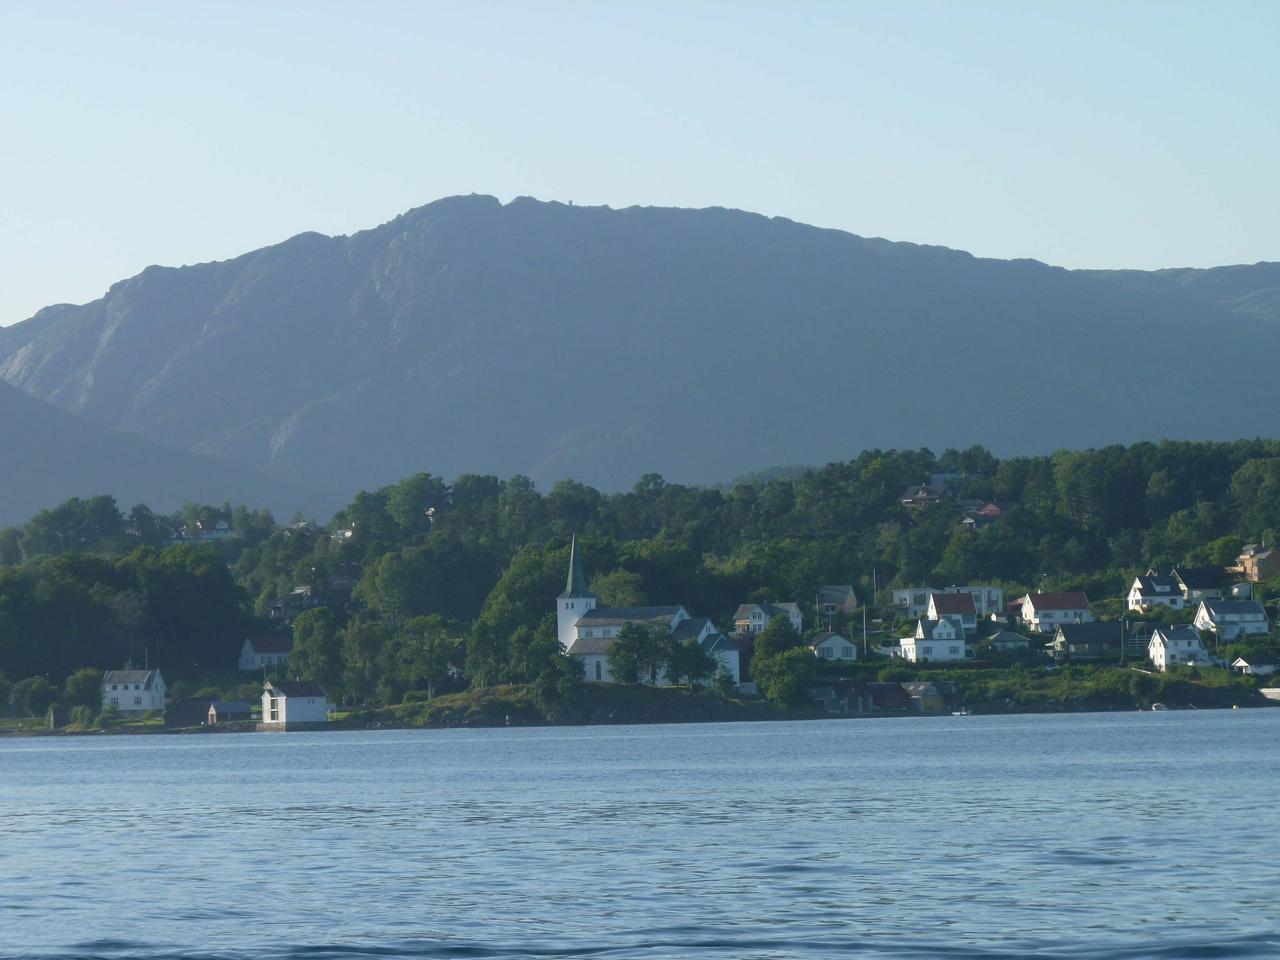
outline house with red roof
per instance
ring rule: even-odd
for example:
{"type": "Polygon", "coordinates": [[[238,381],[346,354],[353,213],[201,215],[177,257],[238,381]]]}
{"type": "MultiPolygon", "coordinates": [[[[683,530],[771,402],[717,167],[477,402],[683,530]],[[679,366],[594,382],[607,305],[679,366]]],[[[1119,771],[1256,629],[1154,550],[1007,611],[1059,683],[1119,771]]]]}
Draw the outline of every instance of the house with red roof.
{"type": "Polygon", "coordinates": [[[239,671],[254,671],[269,667],[286,665],[293,646],[292,638],[289,634],[278,633],[246,638],[242,646],[238,663],[239,671]]]}
{"type": "Polygon", "coordinates": [[[928,620],[936,622],[945,618],[960,628],[961,637],[976,631],[977,610],[973,597],[970,593],[930,593],[926,614],[928,620]]]}
{"type": "Polygon", "coordinates": [[[1063,592],[1059,593],[1032,593],[1022,597],[1019,617],[1023,625],[1035,633],[1052,633],[1062,624],[1089,623],[1093,621],[1089,602],[1083,592],[1063,592]]]}

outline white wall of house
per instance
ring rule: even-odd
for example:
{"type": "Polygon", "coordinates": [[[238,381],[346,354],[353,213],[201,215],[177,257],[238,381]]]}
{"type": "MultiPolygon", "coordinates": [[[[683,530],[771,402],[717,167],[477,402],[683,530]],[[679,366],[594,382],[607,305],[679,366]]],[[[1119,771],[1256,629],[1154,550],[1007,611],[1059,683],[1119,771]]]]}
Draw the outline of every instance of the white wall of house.
{"type": "Polygon", "coordinates": [[[822,660],[850,662],[856,660],[856,647],[851,640],[837,634],[825,639],[813,647],[815,656],[822,660]]]}
{"type": "Polygon", "coordinates": [[[143,683],[102,683],[102,709],[113,707],[120,713],[141,713],[150,710],[163,711],[165,706],[165,687],[162,679],[158,674],[150,690],[144,688],[143,683]]]}
{"type": "Polygon", "coordinates": [[[1165,632],[1157,629],[1153,634],[1148,646],[1148,656],[1155,668],[1162,672],[1169,670],[1171,666],[1192,663],[1207,663],[1211,661],[1198,636],[1192,636],[1193,631],[1175,631],[1165,632]]]}
{"type": "Polygon", "coordinates": [[[1200,630],[1214,632],[1221,641],[1230,641],[1241,636],[1265,634],[1269,632],[1269,623],[1265,614],[1245,615],[1228,614],[1216,617],[1211,614],[1206,604],[1202,602],[1197,611],[1193,624],[1200,630]]]}
{"type": "Polygon", "coordinates": [[[262,723],[272,725],[324,722],[328,720],[329,705],[326,697],[285,696],[276,691],[278,695],[273,697],[272,690],[264,690],[262,697],[262,723]]]}
{"type": "Polygon", "coordinates": [[[911,636],[900,640],[900,656],[912,662],[918,662],[923,660],[938,661],[953,661],[965,659],[965,644],[961,638],[947,639],[927,639],[911,636]]]}
{"type": "Polygon", "coordinates": [[[241,671],[253,671],[272,666],[288,664],[288,653],[259,653],[253,647],[250,641],[246,639],[242,647],[237,667],[241,671]]]}
{"type": "Polygon", "coordinates": [[[1021,620],[1028,629],[1041,633],[1053,633],[1059,625],[1065,624],[1093,622],[1093,618],[1088,608],[1062,609],[1036,609],[1030,600],[1025,600],[1022,607],[1021,620]]]}

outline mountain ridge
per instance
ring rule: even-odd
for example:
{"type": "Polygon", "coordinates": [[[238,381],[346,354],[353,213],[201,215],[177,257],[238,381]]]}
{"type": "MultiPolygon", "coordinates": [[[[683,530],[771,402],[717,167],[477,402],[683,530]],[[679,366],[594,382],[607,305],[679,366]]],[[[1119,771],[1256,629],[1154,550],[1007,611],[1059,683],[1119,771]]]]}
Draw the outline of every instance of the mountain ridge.
{"type": "Polygon", "coordinates": [[[86,305],[54,305],[0,332],[0,378],[69,412],[173,446],[243,463],[295,484],[317,478],[330,499],[414,472],[528,474],[543,483],[570,476],[607,488],[654,469],[688,482],[713,482],[775,462],[825,462],[867,447],[963,446],[980,442],[1003,454],[1164,437],[1198,439],[1259,432],[1239,419],[1229,399],[1202,382],[1265,375],[1261,354],[1280,346],[1269,269],[1214,268],[1201,272],[1072,271],[1028,259],[999,260],[941,247],[872,238],[726,208],[590,207],[471,194],[421,205],[371,229],[333,238],[310,230],[228,260],[180,267],[149,267],[86,305]],[[1182,343],[1194,365],[1143,367],[1142,344],[1182,343]],[[1250,356],[1237,356],[1230,343],[1260,340],[1250,356]]]}

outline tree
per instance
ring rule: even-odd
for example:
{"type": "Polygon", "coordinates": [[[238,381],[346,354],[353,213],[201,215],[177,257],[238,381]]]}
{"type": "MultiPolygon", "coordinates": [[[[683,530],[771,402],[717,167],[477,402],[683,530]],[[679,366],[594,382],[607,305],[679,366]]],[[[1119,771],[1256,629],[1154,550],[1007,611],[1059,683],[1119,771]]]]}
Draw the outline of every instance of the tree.
{"type": "Polygon", "coordinates": [[[607,574],[593,577],[591,581],[591,589],[597,598],[598,605],[602,607],[636,607],[644,605],[647,601],[641,576],[628,570],[618,569],[607,574]]]}
{"type": "Polygon", "coordinates": [[[11,712],[17,716],[39,716],[45,713],[56,698],[57,692],[44,676],[36,676],[14,683],[10,689],[9,704],[11,712]]]}
{"type": "Polygon", "coordinates": [[[751,674],[767,699],[782,706],[794,707],[802,705],[806,700],[806,687],[811,682],[816,671],[817,660],[807,648],[798,647],[767,657],[760,657],[758,653],[751,662],[751,674]]]}
{"type": "Polygon", "coordinates": [[[770,658],[800,646],[803,639],[793,626],[788,616],[784,614],[775,615],[761,632],[755,636],[754,657],[770,658]]]}
{"type": "Polygon", "coordinates": [[[328,692],[336,691],[342,683],[342,640],[332,611],[324,606],[300,613],[293,621],[293,647],[289,657],[289,673],[295,678],[315,681],[328,692]]]}
{"type": "Polygon", "coordinates": [[[624,624],[608,650],[607,659],[610,674],[616,682],[630,684],[656,682],[657,672],[668,664],[671,654],[671,644],[668,633],[661,625],[632,623],[624,624]]]}
{"type": "Polygon", "coordinates": [[[671,647],[668,657],[669,662],[668,675],[672,683],[686,682],[692,687],[714,676],[719,666],[719,662],[702,648],[696,639],[691,638],[682,643],[671,641],[671,647]]]}
{"type": "Polygon", "coordinates": [[[63,702],[69,707],[82,706],[96,710],[102,705],[102,671],[92,668],[82,668],[71,674],[64,683],[63,702]]]}

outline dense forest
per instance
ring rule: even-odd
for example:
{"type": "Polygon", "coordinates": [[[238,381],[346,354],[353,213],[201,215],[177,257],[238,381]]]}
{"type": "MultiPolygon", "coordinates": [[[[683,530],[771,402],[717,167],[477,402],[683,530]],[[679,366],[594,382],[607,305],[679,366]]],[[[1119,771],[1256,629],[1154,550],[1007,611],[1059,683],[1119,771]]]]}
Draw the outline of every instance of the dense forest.
{"type": "Polygon", "coordinates": [[[284,525],[262,510],[190,504],[168,517],[138,505],[124,513],[110,497],[68,501],[0,534],[0,698],[14,710],[35,712],[60,695],[77,669],[159,665],[173,685],[233,677],[242,641],[252,635],[292,628],[295,644],[292,672],[319,680],[347,702],[393,702],[409,693],[504,683],[566,684],[575,679],[556,642],[552,601],[564,584],[570,536],[577,535],[592,586],[604,605],[679,603],[726,629],[739,602],[795,599],[808,609],[821,583],[852,583],[893,631],[887,587],[916,584],[992,583],[1011,596],[1024,589],[1083,589],[1103,614],[1120,615],[1119,599],[1132,576],[1150,566],[1227,564],[1246,540],[1273,543],[1280,525],[1280,441],[1167,442],[998,460],[985,450],[866,451],[853,460],[805,470],[782,470],[715,488],[684,486],[647,474],[627,493],[609,494],[566,480],[543,494],[525,477],[460,476],[451,483],[425,472],[355,498],[325,525],[297,516],[284,525]],[[948,473],[955,496],[916,511],[901,505],[903,490],[937,473],[948,473]],[[977,531],[960,523],[965,498],[997,502],[1000,519],[977,531]],[[290,594],[302,586],[309,610],[289,610],[290,594]]]}

